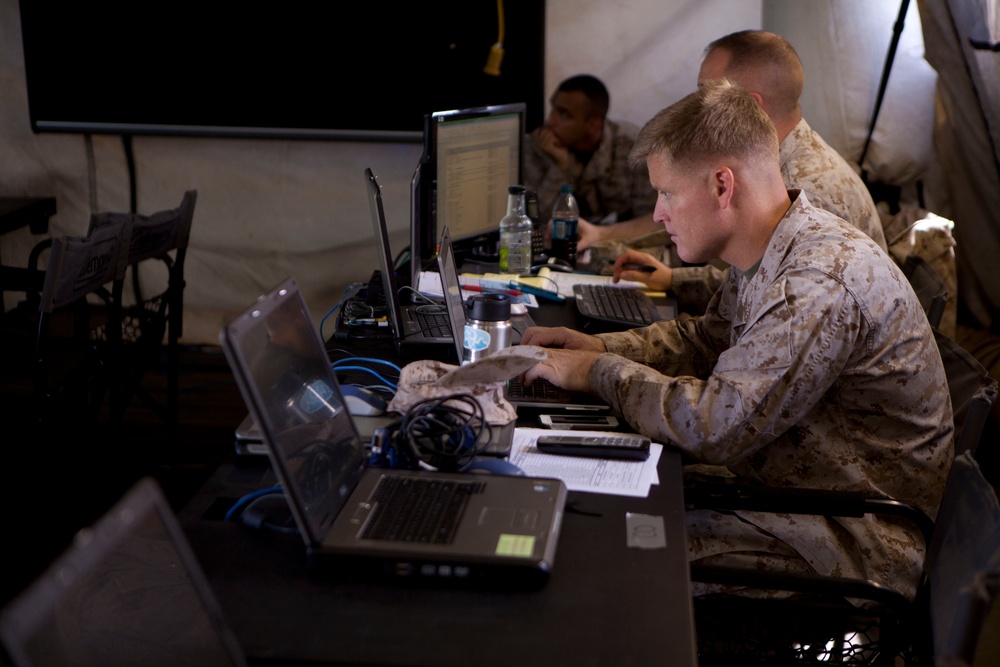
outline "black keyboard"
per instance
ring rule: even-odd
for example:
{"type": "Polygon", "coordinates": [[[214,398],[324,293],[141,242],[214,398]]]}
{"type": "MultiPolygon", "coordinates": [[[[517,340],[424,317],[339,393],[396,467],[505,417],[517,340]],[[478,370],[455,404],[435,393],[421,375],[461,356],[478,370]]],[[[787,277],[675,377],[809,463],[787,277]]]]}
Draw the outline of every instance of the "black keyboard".
{"type": "Polygon", "coordinates": [[[507,380],[507,386],[506,397],[510,400],[523,400],[532,399],[555,400],[560,398],[564,398],[566,392],[546,380],[539,378],[528,384],[521,383],[519,376],[507,380]]]}
{"type": "Polygon", "coordinates": [[[425,337],[442,338],[450,338],[452,334],[449,319],[445,313],[425,312],[417,308],[414,313],[418,324],[425,337]]]}
{"type": "Polygon", "coordinates": [[[456,527],[471,494],[482,492],[484,482],[471,482],[461,483],[449,480],[424,479],[390,475],[381,478],[370,498],[376,506],[373,514],[362,534],[365,539],[449,544],[453,539],[456,527]]]}
{"type": "Polygon", "coordinates": [[[584,315],[592,318],[634,326],[645,326],[665,318],[658,311],[652,299],[642,289],[603,284],[578,284],[573,286],[576,303],[579,311],[584,315]]]}

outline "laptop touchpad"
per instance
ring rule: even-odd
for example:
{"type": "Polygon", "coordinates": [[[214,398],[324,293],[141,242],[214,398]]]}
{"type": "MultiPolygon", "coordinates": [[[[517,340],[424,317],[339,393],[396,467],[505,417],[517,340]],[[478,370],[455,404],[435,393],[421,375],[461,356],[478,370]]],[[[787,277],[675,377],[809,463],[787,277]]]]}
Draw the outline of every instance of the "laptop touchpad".
{"type": "Polygon", "coordinates": [[[528,510],[511,507],[484,507],[480,513],[479,524],[485,526],[493,526],[505,529],[532,529],[536,527],[538,519],[538,510],[528,510]]]}

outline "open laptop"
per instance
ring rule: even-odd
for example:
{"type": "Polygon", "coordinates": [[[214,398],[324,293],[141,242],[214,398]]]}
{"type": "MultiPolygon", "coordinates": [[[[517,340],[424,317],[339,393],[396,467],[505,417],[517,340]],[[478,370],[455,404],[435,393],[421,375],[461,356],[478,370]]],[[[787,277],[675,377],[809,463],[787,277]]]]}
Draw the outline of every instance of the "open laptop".
{"type": "Polygon", "coordinates": [[[368,191],[373,229],[390,325],[394,333],[397,350],[402,358],[407,360],[435,358],[450,354],[454,341],[444,308],[436,304],[403,304],[399,295],[393,259],[389,242],[380,184],[370,168],[365,168],[365,178],[368,191]]]}
{"type": "MultiPolygon", "coordinates": [[[[529,385],[523,384],[515,378],[507,382],[504,395],[510,403],[516,406],[556,409],[597,409],[610,407],[605,402],[591,394],[570,391],[560,388],[545,380],[539,379],[529,385]]],[[[455,352],[460,364],[464,355],[463,342],[467,317],[461,293],[460,279],[448,228],[445,226],[440,240],[438,254],[438,268],[442,283],[444,298],[451,329],[454,333],[455,352]]],[[[519,342],[523,328],[514,337],[515,344],[519,342]]],[[[530,326],[530,322],[522,322],[522,327],[526,324],[530,326]]]]}
{"type": "Polygon", "coordinates": [[[459,585],[480,584],[535,588],[545,583],[553,565],[566,495],[565,483],[557,479],[369,467],[369,454],[344,403],[342,392],[296,281],[288,278],[223,328],[220,338],[242,394],[259,428],[275,473],[282,485],[305,545],[310,566],[345,577],[386,576],[412,581],[431,580],[459,585]],[[400,486],[420,502],[406,505],[413,518],[421,519],[411,533],[409,528],[396,535],[387,514],[395,505],[383,495],[385,486],[400,486]],[[423,501],[431,491],[417,491],[425,486],[448,493],[443,505],[423,501]]]}
{"type": "Polygon", "coordinates": [[[0,663],[18,667],[41,667],[49,665],[141,665],[246,666],[244,654],[222,616],[222,612],[172,510],[155,480],[144,477],[92,526],[79,532],[70,547],[37,579],[0,613],[0,637],[5,653],[0,663]]]}

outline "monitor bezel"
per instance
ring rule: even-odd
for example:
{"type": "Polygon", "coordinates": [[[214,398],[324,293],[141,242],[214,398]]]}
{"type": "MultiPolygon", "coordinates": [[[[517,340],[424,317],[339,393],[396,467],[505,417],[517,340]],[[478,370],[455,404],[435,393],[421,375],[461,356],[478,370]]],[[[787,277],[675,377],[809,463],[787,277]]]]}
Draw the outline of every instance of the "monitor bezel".
{"type": "MultiPolygon", "coordinates": [[[[439,129],[443,124],[461,120],[514,114],[518,116],[518,137],[517,184],[522,183],[524,162],[523,143],[527,119],[527,104],[522,102],[500,104],[439,111],[426,114],[424,119],[423,152],[411,182],[411,236],[410,240],[411,284],[418,285],[420,272],[432,268],[435,260],[438,240],[440,236],[436,207],[439,129]]],[[[453,235],[451,240],[458,261],[476,253],[484,255],[480,250],[497,242],[499,234],[497,218],[495,229],[468,235],[453,235]]]]}

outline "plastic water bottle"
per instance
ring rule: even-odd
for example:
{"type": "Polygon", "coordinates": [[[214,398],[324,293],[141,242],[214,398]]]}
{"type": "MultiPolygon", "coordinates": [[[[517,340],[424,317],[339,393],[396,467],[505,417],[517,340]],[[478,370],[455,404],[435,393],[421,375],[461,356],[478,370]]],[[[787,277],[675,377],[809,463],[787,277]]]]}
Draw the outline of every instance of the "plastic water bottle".
{"type": "Polygon", "coordinates": [[[500,222],[499,231],[499,269],[501,273],[525,274],[529,272],[532,259],[532,223],[526,213],[525,204],[525,187],[520,185],[511,185],[508,189],[508,197],[507,212],[500,222]]]}
{"type": "Polygon", "coordinates": [[[557,258],[565,260],[575,267],[577,250],[579,207],[573,194],[571,185],[565,184],[560,187],[560,193],[554,205],[552,213],[552,255],[557,258]]]}

